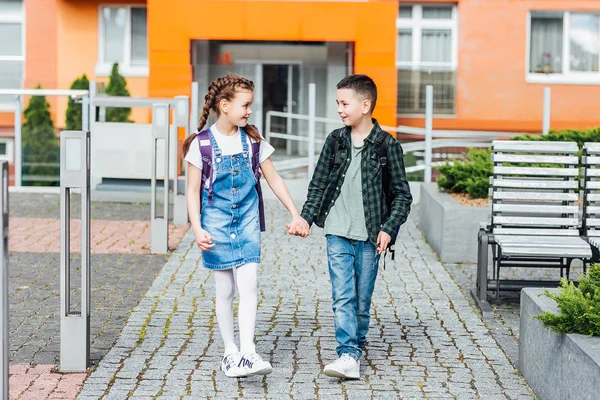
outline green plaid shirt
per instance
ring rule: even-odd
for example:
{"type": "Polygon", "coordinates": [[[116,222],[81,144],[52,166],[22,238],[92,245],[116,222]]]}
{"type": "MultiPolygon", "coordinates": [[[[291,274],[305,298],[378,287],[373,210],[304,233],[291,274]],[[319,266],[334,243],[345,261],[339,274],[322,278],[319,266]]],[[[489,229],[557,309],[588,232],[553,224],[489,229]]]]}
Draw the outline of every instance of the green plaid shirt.
{"type": "MultiPolygon", "coordinates": [[[[375,125],[365,141],[365,148],[361,153],[361,172],[363,203],[366,225],[370,241],[375,245],[380,230],[395,238],[401,226],[407,219],[412,201],[410,190],[405,171],[402,146],[394,137],[389,141],[387,161],[391,179],[391,192],[394,197],[389,218],[383,220],[387,210],[384,199],[382,183],[382,170],[379,159],[374,149],[374,139],[381,130],[377,121],[373,120],[375,125]]],[[[308,189],[308,196],[302,210],[301,215],[311,226],[313,223],[322,228],[331,208],[338,197],[350,162],[350,151],[351,145],[350,127],[339,128],[338,149],[340,162],[338,167],[333,165],[332,133],[327,138],[322,150],[308,189]]]]}

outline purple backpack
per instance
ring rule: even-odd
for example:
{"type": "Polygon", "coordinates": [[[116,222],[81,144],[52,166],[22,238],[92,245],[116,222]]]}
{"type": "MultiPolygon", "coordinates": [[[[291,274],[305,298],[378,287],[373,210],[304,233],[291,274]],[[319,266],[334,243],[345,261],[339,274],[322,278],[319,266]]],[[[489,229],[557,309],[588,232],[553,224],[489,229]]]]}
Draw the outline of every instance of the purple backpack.
{"type": "MultiPolygon", "coordinates": [[[[209,183],[208,190],[208,200],[210,205],[212,203],[213,191],[213,180],[212,157],[213,159],[212,145],[208,145],[202,146],[202,141],[212,143],[210,137],[208,129],[205,129],[196,134],[202,159],[202,166],[201,191],[204,189],[207,179],[209,183]]],[[[259,210],[260,228],[261,232],[265,232],[264,204],[260,180],[261,177],[259,159],[260,149],[260,142],[252,143],[252,156],[251,158],[252,170],[257,181],[256,188],[259,199],[259,210]]]]}

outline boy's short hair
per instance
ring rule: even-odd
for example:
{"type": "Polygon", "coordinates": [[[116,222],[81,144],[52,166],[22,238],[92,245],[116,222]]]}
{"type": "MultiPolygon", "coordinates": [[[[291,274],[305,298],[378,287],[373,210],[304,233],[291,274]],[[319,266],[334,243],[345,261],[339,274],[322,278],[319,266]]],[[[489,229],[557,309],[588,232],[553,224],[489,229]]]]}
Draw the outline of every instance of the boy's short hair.
{"type": "Polygon", "coordinates": [[[372,113],[374,111],[377,99],[377,89],[376,85],[372,79],[368,76],[363,74],[354,74],[344,77],[337,85],[337,89],[349,89],[353,90],[358,94],[370,100],[371,104],[370,112],[372,113]]]}

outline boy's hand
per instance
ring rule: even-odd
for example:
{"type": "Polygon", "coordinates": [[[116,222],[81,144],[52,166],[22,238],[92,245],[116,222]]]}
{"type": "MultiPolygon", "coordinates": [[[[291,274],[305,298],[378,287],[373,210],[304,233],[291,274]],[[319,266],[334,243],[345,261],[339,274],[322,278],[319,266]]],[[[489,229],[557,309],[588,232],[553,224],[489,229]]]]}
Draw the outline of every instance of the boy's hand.
{"type": "Polygon", "coordinates": [[[212,238],[208,232],[203,229],[199,229],[201,230],[196,234],[195,235],[196,242],[199,248],[203,251],[207,251],[213,248],[216,245],[212,242],[212,238]]]}
{"type": "Polygon", "coordinates": [[[377,240],[377,250],[378,254],[382,254],[387,248],[389,245],[391,241],[391,236],[386,233],[382,231],[380,231],[377,240]]]}
{"type": "Polygon", "coordinates": [[[288,233],[291,235],[302,236],[300,237],[306,238],[309,233],[309,226],[307,222],[300,216],[296,216],[298,217],[293,217],[291,222],[287,225],[288,233]]]}

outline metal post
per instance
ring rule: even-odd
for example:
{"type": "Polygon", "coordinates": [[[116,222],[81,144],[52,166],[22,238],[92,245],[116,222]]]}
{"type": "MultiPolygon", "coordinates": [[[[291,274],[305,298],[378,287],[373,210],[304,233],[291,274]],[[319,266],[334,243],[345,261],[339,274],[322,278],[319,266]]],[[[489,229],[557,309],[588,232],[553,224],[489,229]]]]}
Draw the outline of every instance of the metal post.
{"type": "Polygon", "coordinates": [[[425,128],[426,132],[425,137],[425,165],[424,182],[427,183],[431,182],[432,176],[432,131],[433,109],[433,85],[426,85],[426,109],[425,128]]]}
{"type": "Polygon", "coordinates": [[[547,135],[549,133],[550,127],[551,104],[551,87],[544,87],[543,110],[543,124],[542,131],[543,135],[547,135]]]}
{"type": "Polygon", "coordinates": [[[153,103],[152,122],[152,143],[151,178],[151,253],[168,253],[168,218],[169,192],[168,188],[169,174],[169,127],[170,105],[163,103],[153,103]],[[158,140],[164,140],[164,197],[163,201],[164,205],[163,213],[163,217],[157,217],[156,212],[157,174],[158,146],[158,140]]]}
{"type": "Polygon", "coordinates": [[[15,105],[14,123],[15,139],[15,186],[19,187],[22,186],[22,101],[21,96],[17,94],[15,105]]]}
{"type": "MultiPolygon", "coordinates": [[[[188,218],[186,198],[186,179],[187,171],[184,172],[184,176],[180,180],[179,171],[179,165],[175,165],[174,196],[173,223],[177,225],[188,224],[188,218]],[[180,187],[180,183],[183,183],[183,187],[180,187]]],[[[179,142],[180,130],[183,130],[183,140],[188,136],[190,98],[186,96],[175,96],[175,111],[174,116],[175,134],[176,138],[175,140],[176,148],[175,155],[179,154],[179,150],[180,146],[179,142]]],[[[174,162],[177,164],[180,158],[176,156],[174,162]]],[[[180,155],[182,163],[184,155],[180,155]]]]}
{"type": "Polygon", "coordinates": [[[89,110],[90,108],[89,115],[89,130],[92,131],[93,129],[93,124],[95,123],[96,119],[96,108],[94,102],[95,97],[97,88],[96,87],[96,82],[94,81],[90,81],[89,84],[89,110]]]}
{"type": "Polygon", "coordinates": [[[314,171],[315,163],[315,143],[316,121],[316,87],[315,83],[309,83],[308,102],[308,110],[309,114],[308,123],[308,179],[311,179],[314,171]]]}
{"type": "Polygon", "coordinates": [[[1,393],[2,399],[9,400],[9,298],[8,294],[9,290],[9,279],[8,238],[9,224],[8,212],[9,208],[8,187],[8,161],[4,161],[0,163],[0,167],[2,178],[1,182],[0,203],[0,227],[2,230],[2,234],[0,242],[0,260],[1,264],[0,283],[0,309],[2,314],[0,324],[2,335],[2,359],[0,363],[0,378],[2,381],[2,391],[1,393]]]}
{"type": "Polygon", "coordinates": [[[62,131],[60,137],[61,141],[60,152],[60,206],[61,228],[60,251],[60,308],[61,316],[60,339],[60,372],[84,372],[90,365],[90,311],[91,307],[90,284],[90,193],[90,132],[76,131],[62,131]],[[81,194],[81,299],[79,311],[71,310],[71,287],[70,280],[71,265],[70,242],[70,206],[72,189],[79,189],[81,194]]]}
{"type": "Polygon", "coordinates": [[[86,132],[91,130],[90,129],[90,98],[87,96],[83,96],[85,97],[82,97],[82,130],[86,132]]]}

